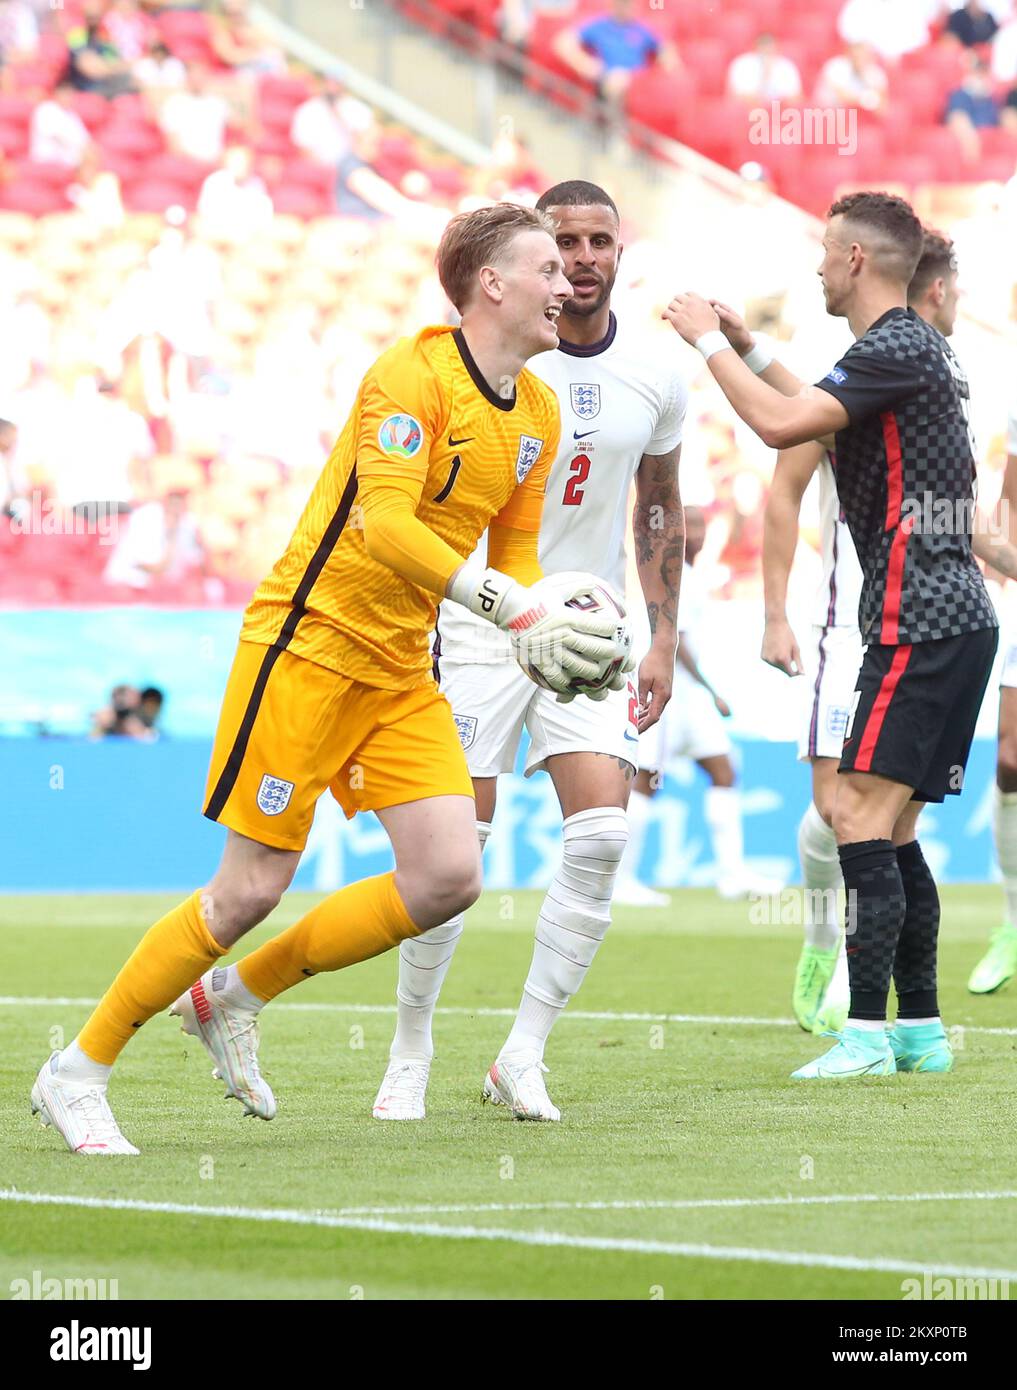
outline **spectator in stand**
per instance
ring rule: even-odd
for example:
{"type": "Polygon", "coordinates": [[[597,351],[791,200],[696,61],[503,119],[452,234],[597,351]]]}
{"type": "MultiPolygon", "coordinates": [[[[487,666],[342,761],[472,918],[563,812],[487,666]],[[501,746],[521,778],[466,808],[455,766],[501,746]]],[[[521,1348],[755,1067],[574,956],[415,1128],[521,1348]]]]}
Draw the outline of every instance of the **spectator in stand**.
{"type": "Polygon", "coordinates": [[[116,48],[106,24],[106,15],[109,8],[109,0],[82,0],[82,23],[69,29],[66,35],[69,52],[68,76],[72,86],[79,91],[95,92],[109,98],[134,90],[134,84],[129,65],[116,48]]]}
{"type": "Polygon", "coordinates": [[[991,78],[986,61],[971,51],[968,56],[968,71],[960,87],[949,94],[944,117],[945,124],[956,134],[966,161],[973,162],[979,158],[981,147],[978,130],[999,125],[999,104],[993,94],[991,78]]]}
{"type": "Polygon", "coordinates": [[[60,502],[80,514],[98,518],[128,511],[135,495],[134,471],[155,452],[152,437],[145,419],[129,408],[119,395],[117,385],[106,378],[84,378],[79,381],[60,438],[60,455],[51,462],[60,502]]]}
{"type": "Polygon", "coordinates": [[[112,231],[123,225],[124,213],[119,180],[114,172],[100,168],[98,149],[92,145],[83,160],[76,181],[66,189],[68,201],[94,225],[104,231],[112,231]]]}
{"type": "Polygon", "coordinates": [[[994,81],[1001,84],[1009,85],[1017,81],[1017,12],[998,29],[992,44],[990,65],[994,81]]]}
{"type": "Polygon", "coordinates": [[[555,40],[556,55],[582,77],[594,83],[601,98],[611,106],[619,108],[634,75],[644,70],[653,62],[671,70],[678,65],[677,55],[670,45],[662,42],[652,29],[633,18],[633,0],[613,0],[611,12],[591,18],[579,27],[562,30],[555,40]]]}
{"type": "Polygon", "coordinates": [[[354,133],[366,131],[373,125],[373,114],[364,104],[346,95],[340,83],[325,74],[312,74],[312,95],[295,110],[291,121],[290,136],[292,143],[317,163],[334,168],[352,152],[354,133]]]}
{"type": "Polygon", "coordinates": [[[838,31],[847,44],[867,43],[887,62],[894,63],[906,54],[923,47],[930,41],[930,26],[938,17],[941,7],[940,0],[847,0],[838,18],[838,31]]]}
{"type": "Polygon", "coordinates": [[[150,686],[141,690],[138,712],[138,716],[147,729],[157,738],[160,733],[157,725],[162,712],[165,698],[162,690],[158,687],[150,686]]]}
{"type": "Polygon", "coordinates": [[[250,18],[248,0],[219,0],[219,13],[212,16],[211,33],[212,48],[220,62],[237,72],[255,76],[265,73],[280,73],[286,71],[285,55],[261,33],[250,18]]]}
{"type": "Polygon", "coordinates": [[[188,67],[186,89],[172,93],[161,106],[158,116],[159,123],[173,152],[208,164],[218,164],[222,159],[231,108],[226,100],[211,89],[209,69],[196,62],[188,67]]]}
{"type": "Polygon", "coordinates": [[[36,17],[30,5],[23,0],[0,0],[0,66],[33,59],[37,51],[39,38],[39,30],[36,17]]]}
{"type": "Polygon", "coordinates": [[[51,97],[39,103],[33,110],[31,115],[29,150],[31,160],[35,162],[57,164],[78,169],[92,144],[88,129],[72,106],[74,87],[68,79],[63,79],[56,86],[51,97]]]}
{"type": "Polygon", "coordinates": [[[966,0],[962,8],[955,10],[947,20],[944,33],[951,35],[967,48],[990,43],[996,34],[998,27],[996,19],[978,0],[966,0]]]}
{"type": "Polygon", "coordinates": [[[132,72],[138,87],[157,102],[173,91],[178,91],[185,87],[187,82],[187,69],[181,60],[172,54],[160,37],[149,43],[143,55],[132,65],[132,72]]]}
{"type": "Polygon", "coordinates": [[[145,723],[140,715],[141,695],[136,686],[120,685],[112,689],[110,704],[93,715],[90,737],[97,740],[106,737],[126,737],[151,742],[156,736],[145,723]]]}
{"type": "Polygon", "coordinates": [[[999,124],[1013,134],[1017,135],[1017,84],[1009,92],[1005,98],[999,112],[999,124]]]}
{"type": "Polygon", "coordinates": [[[499,33],[503,42],[521,50],[525,49],[538,14],[564,16],[574,8],[575,0],[503,0],[497,18],[499,33]]]}
{"type": "Polygon", "coordinates": [[[18,429],[12,421],[0,418],[0,516],[11,517],[19,515],[28,505],[28,482],[17,462],[16,454],[18,429]]]}
{"type": "Polygon", "coordinates": [[[206,565],[206,558],[195,518],[188,509],[188,500],[185,491],[177,490],[168,493],[164,499],[143,504],[133,511],[107,564],[103,577],[108,584],[147,590],[157,579],[177,585],[186,579],[203,575],[206,565]]]}
{"type": "Polygon", "coordinates": [[[881,113],[886,106],[888,81],[886,73],[870,46],[864,43],[854,43],[848,45],[845,53],[830,58],[823,66],[818,76],[815,94],[816,105],[826,107],[855,107],[868,111],[881,113]]]}
{"type": "Polygon", "coordinates": [[[152,43],[159,40],[160,31],[153,13],[139,6],[138,0],[112,0],[105,14],[104,23],[112,42],[125,62],[132,65],[139,61],[152,43]]]}
{"type": "Polygon", "coordinates": [[[207,226],[215,230],[243,228],[248,236],[254,236],[271,225],[274,209],[263,179],[254,173],[252,151],[246,146],[234,146],[226,151],[223,167],[210,173],[204,181],[196,208],[207,226]]]}
{"type": "Polygon", "coordinates": [[[762,32],[756,39],[752,51],[744,53],[731,62],[727,76],[727,92],[735,98],[756,103],[787,100],[792,100],[801,95],[802,87],[799,70],[793,61],[779,52],[774,35],[762,32]]]}

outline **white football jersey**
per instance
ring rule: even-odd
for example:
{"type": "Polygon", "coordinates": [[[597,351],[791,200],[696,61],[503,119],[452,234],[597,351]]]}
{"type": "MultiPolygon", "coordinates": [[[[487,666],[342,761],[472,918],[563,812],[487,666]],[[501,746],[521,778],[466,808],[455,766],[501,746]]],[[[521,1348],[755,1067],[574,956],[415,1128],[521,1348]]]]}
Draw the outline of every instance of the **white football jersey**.
{"type": "Polygon", "coordinates": [[[837,626],[857,627],[862,576],[854,545],[841,509],[836,485],[835,470],[828,452],[818,467],[821,552],[823,572],[813,611],[813,624],[825,627],[837,626]]]}
{"type": "MultiPolygon", "coordinates": [[[[608,334],[601,342],[584,348],[563,342],[557,350],[536,355],[526,366],[556,391],[561,411],[561,444],[549,476],[537,549],[543,572],[585,571],[605,580],[621,595],[625,595],[627,503],[632,482],[643,456],[665,454],[680,444],[688,394],[676,363],[657,346],[620,331],[612,312],[608,334]]],[[[455,661],[491,661],[512,659],[508,637],[460,605],[443,600],[436,625],[441,657],[455,661]]],[[[474,559],[486,555],[486,535],[481,538],[474,559]]]]}

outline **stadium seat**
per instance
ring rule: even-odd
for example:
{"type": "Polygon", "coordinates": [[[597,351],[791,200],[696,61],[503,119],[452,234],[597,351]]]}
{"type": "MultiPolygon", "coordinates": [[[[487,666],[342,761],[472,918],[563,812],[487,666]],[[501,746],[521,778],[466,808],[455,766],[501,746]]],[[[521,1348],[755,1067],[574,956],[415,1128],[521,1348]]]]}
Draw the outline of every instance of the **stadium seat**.
{"type": "Polygon", "coordinates": [[[30,126],[32,115],[36,102],[28,97],[11,93],[0,92],[0,124],[6,126],[19,127],[27,132],[30,126]]]}
{"type": "Polygon", "coordinates": [[[125,206],[136,212],[163,212],[170,207],[178,206],[193,212],[197,201],[197,194],[193,185],[163,180],[149,180],[143,174],[138,180],[125,186],[122,193],[125,206]]]}
{"type": "Polygon", "coordinates": [[[0,209],[24,212],[33,216],[40,216],[47,213],[66,209],[69,205],[64,192],[49,183],[20,178],[15,178],[0,187],[0,209]]]}
{"type": "Polygon", "coordinates": [[[0,152],[8,159],[20,159],[27,155],[29,144],[29,134],[27,128],[21,125],[0,124],[0,152]]]}
{"type": "Polygon", "coordinates": [[[653,67],[633,79],[626,96],[626,107],[629,117],[646,125],[671,139],[682,139],[685,128],[693,117],[697,96],[697,85],[695,75],[690,69],[678,74],[653,67]]]}
{"type": "Polygon", "coordinates": [[[682,58],[687,69],[694,74],[698,91],[705,96],[719,96],[725,92],[727,75],[730,62],[729,50],[725,40],[718,38],[698,38],[687,42],[682,49],[682,58]]]}
{"type": "Polygon", "coordinates": [[[165,141],[162,133],[154,123],[129,123],[115,120],[101,132],[100,145],[104,152],[132,157],[149,157],[162,152],[165,147],[165,141]]]}
{"type": "Polygon", "coordinates": [[[91,134],[95,135],[110,119],[111,106],[106,98],[96,92],[74,92],[71,98],[71,107],[80,118],[91,134]]]}

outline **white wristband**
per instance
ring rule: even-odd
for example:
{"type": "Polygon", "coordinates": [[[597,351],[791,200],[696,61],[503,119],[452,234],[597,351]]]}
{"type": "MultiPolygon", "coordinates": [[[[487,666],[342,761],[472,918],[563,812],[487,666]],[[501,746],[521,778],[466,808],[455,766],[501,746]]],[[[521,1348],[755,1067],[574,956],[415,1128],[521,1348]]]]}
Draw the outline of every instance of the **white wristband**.
{"type": "Polygon", "coordinates": [[[720,328],[706,332],[695,341],[694,345],[707,361],[714,353],[731,347],[730,343],[720,328]]]}
{"type": "Polygon", "coordinates": [[[743,362],[758,376],[774,362],[773,354],[756,341],[752,347],[742,358],[743,362]]]}

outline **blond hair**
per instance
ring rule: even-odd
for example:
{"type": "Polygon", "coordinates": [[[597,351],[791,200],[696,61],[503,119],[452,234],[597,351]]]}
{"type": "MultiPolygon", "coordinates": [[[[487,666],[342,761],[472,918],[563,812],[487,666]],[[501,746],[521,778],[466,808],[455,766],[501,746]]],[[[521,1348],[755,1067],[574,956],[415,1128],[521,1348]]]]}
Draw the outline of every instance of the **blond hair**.
{"type": "Polygon", "coordinates": [[[462,313],[474,287],[477,275],[483,266],[498,264],[516,236],[527,231],[543,231],[553,238],[555,233],[553,221],[543,212],[510,203],[499,204],[454,216],[445,228],[436,256],[437,273],[442,286],[451,303],[462,313]]]}

